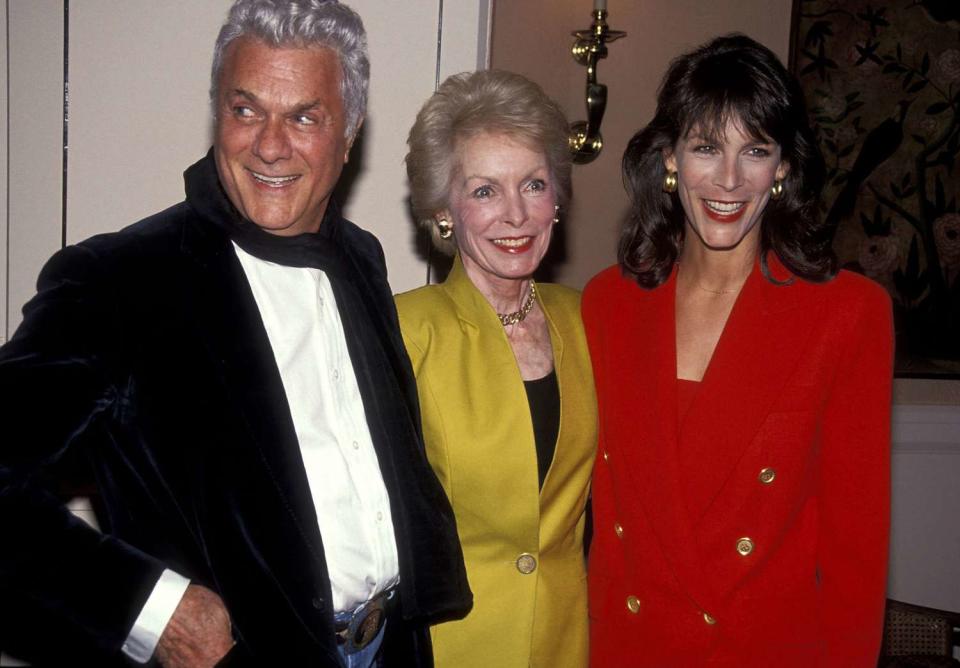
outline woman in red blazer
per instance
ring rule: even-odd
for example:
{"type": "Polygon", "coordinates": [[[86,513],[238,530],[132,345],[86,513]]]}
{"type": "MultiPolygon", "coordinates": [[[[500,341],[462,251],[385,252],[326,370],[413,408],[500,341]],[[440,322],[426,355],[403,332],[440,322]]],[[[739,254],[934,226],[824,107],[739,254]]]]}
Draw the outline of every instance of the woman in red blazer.
{"type": "Polygon", "coordinates": [[[632,139],[624,157],[624,174],[634,209],[620,242],[619,263],[593,279],[584,294],[583,311],[595,372],[600,418],[600,449],[593,480],[594,537],[588,566],[593,666],[876,666],[884,608],[889,514],[889,423],[892,341],[889,299],[879,285],[836,268],[829,231],[816,217],[823,170],[798,87],[772,53],[746,36],[719,38],[673,62],[661,86],[655,119],[632,139]]]}

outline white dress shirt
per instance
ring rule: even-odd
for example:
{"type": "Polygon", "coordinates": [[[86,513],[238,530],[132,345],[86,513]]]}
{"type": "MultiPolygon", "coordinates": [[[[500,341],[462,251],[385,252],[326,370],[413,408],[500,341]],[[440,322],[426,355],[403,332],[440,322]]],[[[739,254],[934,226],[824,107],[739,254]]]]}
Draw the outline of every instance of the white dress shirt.
{"type": "MultiPolygon", "coordinates": [[[[399,581],[399,567],[389,501],[368,427],[357,381],[332,288],[326,274],[319,269],[290,267],[258,259],[233,245],[252,289],[280,374],[297,436],[318,521],[331,582],[334,611],[350,610],[399,581]]],[[[169,570],[162,575],[122,648],[131,659],[143,663],[149,660],[189,581],[169,570]]]]}

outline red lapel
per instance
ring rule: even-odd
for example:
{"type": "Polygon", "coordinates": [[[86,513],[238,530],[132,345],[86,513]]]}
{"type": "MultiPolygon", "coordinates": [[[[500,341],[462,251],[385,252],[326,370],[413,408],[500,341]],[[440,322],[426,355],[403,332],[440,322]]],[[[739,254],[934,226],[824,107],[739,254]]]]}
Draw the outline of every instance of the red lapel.
{"type": "Polygon", "coordinates": [[[620,301],[611,308],[617,323],[611,330],[612,338],[620,340],[610,347],[623,355],[622,359],[609,360],[607,366],[620,381],[619,387],[609,386],[602,411],[619,436],[611,440],[623,448],[610,454],[626,472],[630,483],[617,498],[625,507],[623,515],[640,514],[646,516],[680,587],[704,609],[715,609],[716,598],[709,581],[701,573],[694,534],[684,498],[678,455],[675,331],[675,270],[669,281],[650,292],[631,282],[626,289],[616,291],[620,301]]]}
{"type": "MultiPolygon", "coordinates": [[[[701,458],[695,467],[688,467],[686,485],[700,485],[704,493],[696,496],[707,504],[688,508],[695,528],[713,504],[752,441],[798,361],[814,320],[811,310],[797,307],[803,302],[801,285],[776,285],[762,275],[758,262],[740,294],[727,322],[696,397],[688,413],[680,438],[680,447],[683,452],[698,453],[701,458]]],[[[782,278],[788,274],[773,258],[770,266],[773,275],[782,278]]]]}

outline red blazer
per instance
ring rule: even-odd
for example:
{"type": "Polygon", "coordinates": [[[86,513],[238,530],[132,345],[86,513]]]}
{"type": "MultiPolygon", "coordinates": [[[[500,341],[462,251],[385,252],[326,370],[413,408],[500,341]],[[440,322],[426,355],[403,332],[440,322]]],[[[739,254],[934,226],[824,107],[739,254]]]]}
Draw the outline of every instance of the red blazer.
{"type": "Polygon", "coordinates": [[[675,330],[675,273],[661,288],[644,290],[613,266],[593,279],[583,295],[583,314],[595,372],[600,424],[600,448],[593,479],[594,534],[589,565],[591,664],[597,667],[734,665],[767,666],[876,666],[882,631],[889,529],[889,438],[892,349],[891,310],[888,295],[872,281],[846,271],[825,285],[799,281],[780,287],[763,278],[758,265],[742,289],[681,431],[677,418],[675,330]],[[696,465],[681,466],[682,453],[697,452],[696,465]]]}

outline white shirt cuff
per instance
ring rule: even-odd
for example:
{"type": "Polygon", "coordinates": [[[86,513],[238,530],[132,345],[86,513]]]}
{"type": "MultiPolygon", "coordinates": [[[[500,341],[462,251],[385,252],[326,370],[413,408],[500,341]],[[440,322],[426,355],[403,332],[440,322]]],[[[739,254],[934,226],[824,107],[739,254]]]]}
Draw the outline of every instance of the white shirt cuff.
{"type": "Polygon", "coordinates": [[[175,611],[189,584],[190,580],[169,569],[165,569],[158,580],[151,594],[144,605],[122,647],[123,653],[135,662],[143,664],[149,661],[153,654],[163,631],[175,611]]]}

